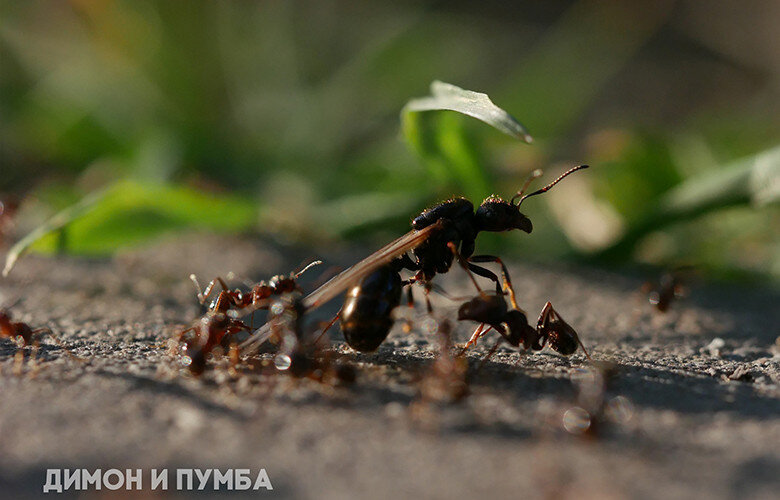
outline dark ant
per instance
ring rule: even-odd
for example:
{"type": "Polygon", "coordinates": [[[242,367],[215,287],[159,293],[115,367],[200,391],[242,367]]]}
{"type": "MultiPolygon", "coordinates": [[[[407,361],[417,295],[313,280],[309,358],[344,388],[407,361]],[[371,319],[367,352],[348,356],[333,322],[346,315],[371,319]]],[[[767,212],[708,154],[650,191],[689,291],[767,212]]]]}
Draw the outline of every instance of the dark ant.
{"type": "Polygon", "coordinates": [[[576,405],[569,408],[564,412],[561,423],[566,431],[572,434],[577,434],[587,438],[596,439],[603,436],[609,429],[611,424],[617,424],[624,423],[631,419],[633,411],[631,402],[624,396],[609,397],[613,383],[618,374],[618,366],[611,363],[598,362],[593,365],[593,370],[583,374],[577,381],[577,390],[576,405]]]}
{"type": "Polygon", "coordinates": [[[682,266],[663,273],[656,284],[647,281],[642,287],[642,291],[647,293],[649,302],[660,312],[665,312],[669,310],[671,304],[674,300],[683,296],[685,291],[683,275],[686,271],[690,270],[693,266],[682,266]]]}
{"type": "MultiPolygon", "coordinates": [[[[518,306],[513,286],[506,267],[502,271],[504,285],[508,292],[512,306],[510,310],[503,291],[487,292],[481,289],[463,260],[458,259],[464,269],[477,289],[479,295],[461,305],[458,311],[458,320],[471,320],[480,323],[462,350],[461,355],[482,336],[494,328],[502,337],[491,349],[482,361],[483,365],[492,356],[503,339],[513,347],[518,347],[522,344],[525,350],[532,349],[540,352],[548,343],[553,350],[565,356],[573,354],[580,346],[589,360],[590,356],[575,331],[560,315],[553,307],[551,303],[547,302],[540,313],[535,327],[530,325],[526,315],[518,306]]],[[[451,249],[457,258],[457,252],[453,245],[451,249]]]]}
{"type": "Polygon", "coordinates": [[[523,344],[524,349],[541,350],[548,344],[552,349],[565,356],[573,354],[581,346],[587,358],[592,359],[580,340],[575,330],[567,323],[553,307],[551,303],[547,302],[540,313],[535,327],[529,325],[526,314],[520,309],[509,309],[503,295],[483,291],[480,295],[461,305],[458,311],[458,320],[471,320],[480,323],[461,353],[467,349],[492,328],[502,336],[484,358],[483,363],[493,354],[502,340],[517,348],[523,344]]]}
{"type": "MultiPolygon", "coordinates": [[[[447,273],[454,259],[453,246],[471,272],[495,281],[497,294],[501,293],[506,277],[501,281],[492,271],[474,264],[492,262],[500,264],[504,275],[506,269],[499,257],[488,255],[473,256],[476,237],[480,231],[501,232],[516,229],[531,233],[532,222],[518,210],[521,204],[527,198],[546,192],[568,175],[587,166],[581,165],[567,171],[546,186],[530,194],[523,194],[532,180],[541,174],[537,170],[508,202],[496,196],[489,197],[475,211],[472,203],[464,198],[454,198],[424,211],[412,221],[413,229],[338,275],[301,300],[303,311],[308,312],[331,300],[344,291],[350,288],[342,308],[331,323],[340,318],[343,331],[348,344],[357,351],[373,351],[386,339],[393,322],[389,314],[399,305],[404,286],[419,283],[424,287],[429,311],[430,305],[427,295],[432,287],[430,282],[436,274],[447,273]],[[405,268],[416,273],[411,279],[403,281],[398,273],[405,268]]],[[[271,326],[267,322],[240,347],[249,354],[274,335],[271,326]]],[[[558,316],[550,311],[548,322],[557,321],[558,316]]],[[[517,302],[510,290],[513,305],[517,302]]]]}
{"type": "Polygon", "coordinates": [[[428,299],[429,283],[435,275],[448,272],[456,255],[468,271],[494,281],[499,294],[507,283],[506,267],[499,257],[491,255],[473,256],[477,234],[482,231],[501,232],[518,229],[528,233],[532,231],[532,222],[518,210],[526,198],[546,192],[568,175],[587,166],[583,165],[569,170],[543,188],[524,196],[525,189],[540,172],[535,172],[509,202],[495,196],[488,197],[475,212],[472,202],[464,198],[451,199],[426,210],[413,220],[412,225],[416,231],[439,225],[439,229],[411,250],[412,257],[405,253],[365,277],[348,292],[341,313],[341,325],[344,336],[350,347],[359,351],[374,351],[385,340],[393,323],[390,313],[400,304],[402,287],[418,282],[425,285],[427,309],[431,309],[428,299]],[[491,271],[474,263],[498,262],[502,267],[503,281],[491,271]],[[417,272],[410,280],[402,281],[399,272],[403,269],[417,272]]]}

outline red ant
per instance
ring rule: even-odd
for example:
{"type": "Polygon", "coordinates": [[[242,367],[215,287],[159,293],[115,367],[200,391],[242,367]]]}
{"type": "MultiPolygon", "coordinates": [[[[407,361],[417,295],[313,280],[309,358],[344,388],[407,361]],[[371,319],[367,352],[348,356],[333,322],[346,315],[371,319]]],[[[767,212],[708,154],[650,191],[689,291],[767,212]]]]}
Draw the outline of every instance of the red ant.
{"type": "Polygon", "coordinates": [[[268,308],[267,300],[272,297],[281,295],[285,293],[298,292],[302,291],[297,283],[297,279],[310,268],[323,263],[318,260],[310,263],[299,271],[294,271],[287,275],[275,275],[266,282],[264,280],[252,286],[250,291],[245,293],[238,288],[231,290],[221,277],[214,278],[202,292],[196,275],[191,274],[190,278],[194,283],[198,291],[198,300],[204,306],[206,301],[214,289],[217,283],[221,286],[222,290],[211,306],[212,311],[220,301],[227,301],[228,308],[243,309],[253,305],[253,310],[268,308]]]}
{"type": "Polygon", "coordinates": [[[243,331],[251,332],[251,328],[243,322],[230,316],[229,311],[234,308],[239,309],[252,305],[257,309],[269,308],[268,300],[270,297],[299,291],[296,279],[304,272],[315,265],[321,264],[321,261],[314,261],[297,272],[293,272],[286,276],[277,274],[267,282],[262,281],[253,286],[251,291],[246,294],[239,289],[230,290],[222,278],[218,277],[211,281],[203,293],[194,274],[190,276],[197,288],[199,303],[204,304],[218,282],[223,289],[204,315],[190,328],[181,332],[178,337],[183,356],[184,363],[194,375],[201,375],[205,370],[207,356],[218,346],[230,350],[232,363],[237,363],[238,352],[233,341],[233,335],[243,331]]]}
{"type": "MultiPolygon", "coordinates": [[[[231,304],[221,295],[214,307],[196,322],[192,327],[180,332],[177,341],[183,356],[183,362],[190,370],[193,375],[201,375],[205,370],[207,356],[218,346],[231,349],[231,353],[236,352],[229,341],[232,335],[242,331],[250,331],[249,327],[241,321],[231,318],[226,314],[231,304]]],[[[234,357],[233,362],[238,361],[234,357]]]]}
{"type": "Polygon", "coordinates": [[[9,312],[1,309],[0,314],[0,337],[6,337],[17,342],[21,342],[22,346],[27,346],[32,345],[38,335],[45,332],[50,332],[50,329],[46,327],[36,329],[32,329],[26,322],[13,322],[9,312]]]}
{"type": "Polygon", "coordinates": [[[684,296],[686,291],[684,283],[694,267],[686,264],[663,273],[658,280],[657,283],[647,282],[642,286],[642,291],[646,293],[649,301],[658,311],[663,313],[668,311],[673,301],[676,299],[684,296]]]}
{"type": "MultiPolygon", "coordinates": [[[[66,354],[77,361],[83,361],[71,353],[53,333],[50,328],[44,327],[33,329],[28,323],[17,321],[13,321],[10,312],[6,309],[0,309],[0,338],[4,337],[12,340],[22,347],[29,346],[33,347],[33,353],[37,352],[39,337],[46,332],[58,345],[64,349],[66,354]]],[[[17,371],[21,371],[21,363],[23,359],[23,354],[20,349],[17,353],[17,371]]]]}

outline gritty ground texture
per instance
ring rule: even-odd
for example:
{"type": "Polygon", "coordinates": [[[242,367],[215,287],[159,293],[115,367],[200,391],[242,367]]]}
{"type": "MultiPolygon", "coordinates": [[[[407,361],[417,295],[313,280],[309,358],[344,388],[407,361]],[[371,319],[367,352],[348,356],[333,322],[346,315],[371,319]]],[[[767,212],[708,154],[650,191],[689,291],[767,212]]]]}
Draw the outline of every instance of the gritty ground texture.
{"type": "MultiPolygon", "coordinates": [[[[25,258],[0,286],[3,303],[13,302],[14,316],[35,326],[49,325],[80,362],[49,338],[44,340],[33,361],[29,348],[20,367],[14,343],[0,341],[0,498],[34,497],[42,492],[46,468],[142,468],[148,495],[150,468],[266,468],[275,490],[262,496],[302,498],[470,498],[775,498],[780,488],[780,375],[778,292],[770,290],[697,285],[665,315],[654,311],[639,294],[643,277],[619,275],[593,269],[509,265],[522,305],[534,316],[548,299],[579,332],[594,359],[613,363],[616,373],[605,396],[608,404],[597,439],[564,431],[563,415],[576,404],[595,373],[581,352],[566,359],[548,351],[524,354],[504,347],[478,372],[479,359],[495,341],[494,332],[469,353],[470,395],[458,404],[420,403],[417,390],[436,352],[436,343],[418,327],[427,317],[419,305],[413,331],[406,334],[398,324],[377,354],[357,354],[345,348],[337,328],[332,332],[333,344],[358,371],[353,387],[335,388],[310,381],[296,382],[287,376],[231,375],[224,360],[199,379],[191,377],[166,350],[166,341],[201,312],[188,277],[193,271],[204,279],[232,271],[253,281],[290,270],[312,256],[343,267],[362,256],[351,252],[311,254],[249,239],[224,241],[216,237],[191,236],[105,260],[25,258]]],[[[461,271],[436,280],[454,296],[475,294],[461,271]]],[[[454,317],[457,303],[433,295],[438,315],[454,317]]],[[[455,329],[456,342],[464,342],[475,325],[462,323],[455,329]]],[[[334,303],[311,317],[322,321],[339,306],[334,303]]],[[[326,265],[305,280],[309,287],[326,265]]]]}

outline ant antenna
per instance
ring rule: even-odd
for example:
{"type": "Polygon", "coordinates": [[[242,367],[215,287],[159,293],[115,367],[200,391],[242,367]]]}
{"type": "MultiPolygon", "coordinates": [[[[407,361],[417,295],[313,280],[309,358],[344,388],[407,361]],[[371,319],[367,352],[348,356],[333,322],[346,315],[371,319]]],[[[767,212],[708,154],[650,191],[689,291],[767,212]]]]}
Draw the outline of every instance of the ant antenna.
{"type": "Polygon", "coordinates": [[[205,301],[205,298],[202,289],[196,276],[193,272],[189,277],[191,277],[190,278],[194,284],[197,290],[197,295],[200,302],[202,305],[205,301]]]}
{"type": "Polygon", "coordinates": [[[299,277],[305,272],[312,267],[319,265],[323,263],[321,260],[317,260],[312,262],[307,265],[302,269],[294,274],[295,278],[299,277]]]}
{"type": "Polygon", "coordinates": [[[510,201],[511,204],[514,204],[514,200],[519,197],[521,197],[532,181],[541,176],[544,172],[540,169],[536,169],[530,174],[519,191],[514,195],[510,201]]]}
{"type": "Polygon", "coordinates": [[[584,169],[590,167],[587,165],[580,165],[570,169],[562,174],[556,179],[546,186],[532,193],[523,196],[517,204],[518,208],[526,198],[536,195],[544,193],[550,189],[564,178],[573,173],[579,170],[584,169]]]}

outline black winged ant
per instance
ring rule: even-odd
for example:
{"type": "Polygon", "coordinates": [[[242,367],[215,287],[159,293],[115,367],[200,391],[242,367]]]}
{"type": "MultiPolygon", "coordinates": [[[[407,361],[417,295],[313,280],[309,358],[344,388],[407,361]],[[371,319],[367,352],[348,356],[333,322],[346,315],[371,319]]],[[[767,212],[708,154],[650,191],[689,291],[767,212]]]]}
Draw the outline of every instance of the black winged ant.
{"type": "MultiPolygon", "coordinates": [[[[475,263],[497,262],[505,269],[500,258],[490,255],[473,255],[477,234],[482,231],[501,232],[518,229],[528,233],[532,232],[532,222],[518,210],[524,199],[546,192],[568,175],[587,166],[580,165],[565,172],[545,187],[524,196],[525,189],[540,172],[535,172],[508,202],[494,195],[486,199],[475,211],[472,203],[464,198],[453,198],[426,210],[412,221],[412,230],[341,273],[301,300],[303,311],[308,312],[331,300],[351,286],[339,315],[347,343],[358,351],[373,351],[385,340],[393,322],[390,318],[391,311],[400,304],[403,286],[419,283],[424,286],[427,294],[434,275],[448,272],[454,259],[453,247],[458,251],[468,269],[476,274],[490,279],[496,283],[496,291],[500,295],[504,282],[495,274],[475,263]],[[403,268],[416,273],[410,280],[401,280],[399,273],[403,268]]],[[[245,352],[251,352],[274,335],[267,323],[256,331],[242,346],[245,352]]],[[[549,313],[550,322],[558,316],[549,313]]],[[[513,305],[517,302],[512,295],[513,305]]]]}

